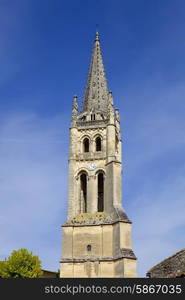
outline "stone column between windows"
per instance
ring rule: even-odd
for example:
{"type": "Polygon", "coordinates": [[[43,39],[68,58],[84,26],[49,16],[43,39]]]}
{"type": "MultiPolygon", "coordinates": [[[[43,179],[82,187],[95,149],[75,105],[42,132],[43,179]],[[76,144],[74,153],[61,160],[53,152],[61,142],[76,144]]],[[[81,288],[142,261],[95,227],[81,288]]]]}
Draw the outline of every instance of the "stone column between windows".
{"type": "Polygon", "coordinates": [[[80,177],[79,175],[76,179],[76,191],[75,196],[76,194],[76,200],[75,198],[76,202],[76,215],[77,215],[81,213],[81,194],[80,196],[81,190],[80,181],[80,177]]]}
{"type": "Polygon", "coordinates": [[[94,213],[97,212],[97,179],[95,175],[91,175],[89,176],[88,187],[88,195],[87,199],[88,203],[87,206],[88,204],[88,211],[86,212],[90,213],[94,213]]]}

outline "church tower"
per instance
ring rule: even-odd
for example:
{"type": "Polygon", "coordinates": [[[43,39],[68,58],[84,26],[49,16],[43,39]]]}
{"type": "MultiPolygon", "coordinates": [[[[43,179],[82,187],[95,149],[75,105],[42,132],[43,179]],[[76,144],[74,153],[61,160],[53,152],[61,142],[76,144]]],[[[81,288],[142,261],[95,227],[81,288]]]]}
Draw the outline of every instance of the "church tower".
{"type": "Polygon", "coordinates": [[[68,179],[68,214],[67,221],[63,224],[62,253],[60,277],[136,277],[136,258],[132,250],[131,237],[131,223],[122,207],[122,189],[121,185],[122,179],[121,136],[119,110],[114,108],[112,93],[108,89],[101,51],[99,36],[97,31],[85,92],[82,111],[79,113],[77,97],[76,95],[73,100],[72,115],[70,133],[69,168],[68,179]]]}

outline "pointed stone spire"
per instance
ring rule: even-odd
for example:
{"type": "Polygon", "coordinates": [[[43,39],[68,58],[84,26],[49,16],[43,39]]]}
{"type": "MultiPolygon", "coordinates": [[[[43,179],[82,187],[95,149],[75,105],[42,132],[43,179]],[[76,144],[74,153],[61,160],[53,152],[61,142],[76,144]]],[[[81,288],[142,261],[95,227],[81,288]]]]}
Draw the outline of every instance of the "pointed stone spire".
{"type": "Polygon", "coordinates": [[[107,113],[108,109],[108,95],[107,82],[104,68],[102,56],[98,31],[97,30],[96,35],[92,56],[86,87],[85,92],[85,94],[83,106],[83,112],[86,111],[95,111],[93,112],[99,111],[107,113]]]}

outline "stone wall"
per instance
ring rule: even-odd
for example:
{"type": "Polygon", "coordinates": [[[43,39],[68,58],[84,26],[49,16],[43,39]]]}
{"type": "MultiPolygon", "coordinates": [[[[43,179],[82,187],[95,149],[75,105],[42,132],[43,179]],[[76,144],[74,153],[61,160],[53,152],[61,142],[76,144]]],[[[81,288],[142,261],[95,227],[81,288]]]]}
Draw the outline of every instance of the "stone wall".
{"type": "Polygon", "coordinates": [[[85,225],[75,224],[73,226],[69,225],[63,225],[63,247],[61,265],[61,277],[136,277],[136,258],[131,248],[131,224],[129,223],[119,221],[112,224],[85,225]],[[88,246],[90,246],[90,251],[88,250],[88,246]]]}

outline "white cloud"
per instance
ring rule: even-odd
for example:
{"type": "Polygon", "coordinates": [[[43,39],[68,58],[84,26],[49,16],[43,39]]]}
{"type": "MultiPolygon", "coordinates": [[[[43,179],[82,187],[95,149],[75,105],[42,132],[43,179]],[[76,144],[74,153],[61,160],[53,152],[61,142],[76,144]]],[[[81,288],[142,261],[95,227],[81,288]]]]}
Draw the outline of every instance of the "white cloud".
{"type": "Polygon", "coordinates": [[[9,255],[12,250],[22,247],[28,248],[34,252],[39,254],[45,268],[57,269],[59,265],[59,261],[61,248],[61,230],[60,226],[65,219],[67,199],[66,198],[67,178],[66,174],[67,170],[67,140],[66,133],[60,129],[65,127],[65,117],[60,115],[49,119],[45,119],[33,114],[19,115],[6,117],[1,121],[0,142],[0,224],[1,232],[0,236],[1,254],[1,258],[9,255]]]}
{"type": "Polygon", "coordinates": [[[145,277],[146,272],[154,265],[158,263],[166,257],[171,255],[175,252],[185,247],[184,239],[185,223],[185,212],[184,208],[185,200],[185,183],[184,179],[185,173],[185,165],[181,169],[170,175],[166,178],[160,178],[159,181],[154,182],[151,189],[151,183],[146,182],[146,183],[143,187],[141,195],[138,191],[133,195],[135,196],[126,199],[131,203],[127,203],[129,214],[133,222],[133,241],[135,253],[138,258],[138,268],[139,276],[145,277]]]}
{"type": "MultiPolygon", "coordinates": [[[[40,255],[44,268],[54,270],[58,269],[61,250],[61,230],[60,225],[66,220],[67,192],[67,162],[68,140],[68,120],[66,116],[58,116],[51,118],[46,118],[33,114],[24,113],[1,118],[0,125],[0,222],[1,233],[0,238],[1,249],[0,258],[8,256],[13,249],[25,247],[40,255]]],[[[184,209],[185,182],[184,146],[185,142],[184,135],[184,119],[179,111],[173,113],[165,110],[153,111],[150,115],[144,111],[133,121],[129,119],[121,125],[128,126],[126,133],[128,140],[123,139],[123,165],[124,169],[123,200],[126,211],[133,222],[133,244],[135,253],[138,258],[138,270],[139,276],[145,276],[147,270],[163,259],[184,247],[184,230],[185,226],[184,209]],[[179,165],[173,162],[179,158],[179,165]],[[156,173],[154,177],[154,168],[156,173]]],[[[171,102],[176,92],[170,90],[171,102]]],[[[160,103],[160,96],[156,98],[160,103]]]]}
{"type": "Polygon", "coordinates": [[[155,103],[151,111],[149,106],[138,113],[138,117],[136,115],[133,123],[131,119],[127,120],[127,138],[124,149],[123,158],[123,166],[125,159],[124,180],[124,205],[129,216],[133,222],[133,242],[136,255],[138,258],[138,264],[139,276],[145,276],[146,272],[154,265],[185,246],[184,240],[185,228],[185,212],[184,208],[185,202],[185,170],[184,153],[185,143],[184,132],[185,124],[183,107],[184,107],[185,88],[180,85],[169,88],[165,88],[157,94],[151,96],[150,103],[155,103]],[[165,97],[169,100],[167,106],[161,106],[165,97]],[[128,122],[131,126],[129,128],[128,122]]]}

